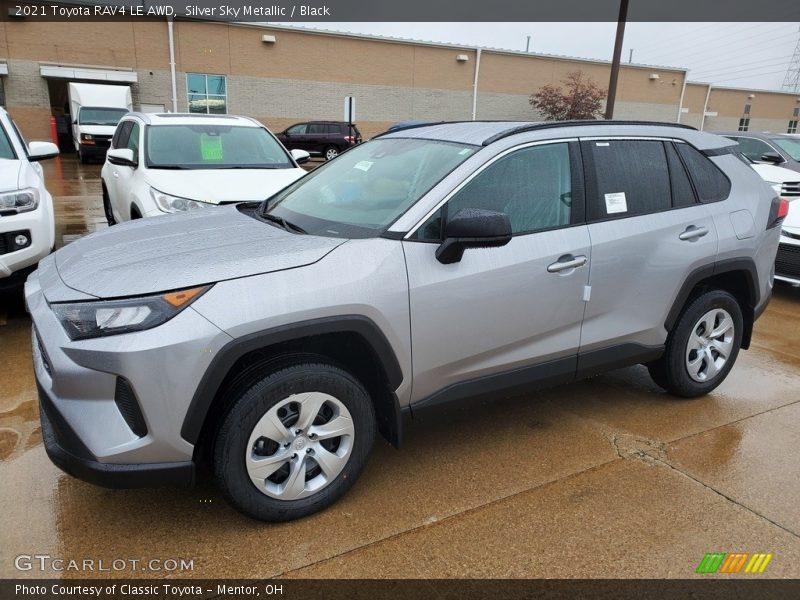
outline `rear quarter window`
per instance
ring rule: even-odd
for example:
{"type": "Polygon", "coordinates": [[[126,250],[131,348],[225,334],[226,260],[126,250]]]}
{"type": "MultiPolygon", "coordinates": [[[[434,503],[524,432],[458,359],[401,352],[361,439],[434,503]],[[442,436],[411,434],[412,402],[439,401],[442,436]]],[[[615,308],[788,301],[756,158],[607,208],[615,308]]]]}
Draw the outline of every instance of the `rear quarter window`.
{"type": "Polygon", "coordinates": [[[694,184],[699,200],[704,203],[720,201],[725,199],[730,195],[731,183],[727,177],[711,160],[689,144],[679,143],[677,147],[678,152],[686,167],[694,184]]]}

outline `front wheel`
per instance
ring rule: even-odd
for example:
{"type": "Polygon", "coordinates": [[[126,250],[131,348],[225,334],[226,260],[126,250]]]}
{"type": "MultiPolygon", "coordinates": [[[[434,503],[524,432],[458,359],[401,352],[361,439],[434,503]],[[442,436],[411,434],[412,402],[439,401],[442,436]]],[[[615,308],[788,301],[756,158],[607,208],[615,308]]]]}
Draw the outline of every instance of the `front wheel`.
{"type": "Polygon", "coordinates": [[[353,484],[364,467],[375,438],[375,417],[372,403],[364,387],[350,374],[337,367],[322,363],[305,363],[282,369],[257,379],[235,398],[216,436],[213,454],[213,468],[218,483],[228,501],[241,512],[253,518],[265,521],[288,521],[322,510],[340,498],[353,484]]]}
{"type": "Polygon", "coordinates": [[[116,220],[114,216],[107,190],[103,185],[102,195],[104,212],[108,225],[112,226],[116,224],[116,220]]]}
{"type": "Polygon", "coordinates": [[[658,385],[675,395],[690,398],[709,393],[724,381],[736,360],[741,344],[743,329],[743,318],[741,308],[736,298],[726,291],[712,290],[697,297],[686,307],[668,338],[664,355],[657,361],[647,365],[651,375],[658,385]]]}

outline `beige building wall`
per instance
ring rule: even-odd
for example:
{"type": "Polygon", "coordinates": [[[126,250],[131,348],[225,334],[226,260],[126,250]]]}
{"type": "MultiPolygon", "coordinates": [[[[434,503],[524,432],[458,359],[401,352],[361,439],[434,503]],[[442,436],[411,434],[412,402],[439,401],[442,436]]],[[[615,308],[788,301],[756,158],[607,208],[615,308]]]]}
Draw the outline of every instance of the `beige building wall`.
{"type": "Polygon", "coordinates": [[[717,116],[710,116],[706,118],[705,129],[711,131],[737,131],[740,118],[746,117],[744,110],[746,103],[751,105],[749,117],[749,131],[764,131],[784,134],[787,130],[789,121],[799,117],[793,116],[794,112],[800,105],[800,94],[728,88],[718,88],[712,87],[708,108],[708,112],[716,112],[717,116]]]}

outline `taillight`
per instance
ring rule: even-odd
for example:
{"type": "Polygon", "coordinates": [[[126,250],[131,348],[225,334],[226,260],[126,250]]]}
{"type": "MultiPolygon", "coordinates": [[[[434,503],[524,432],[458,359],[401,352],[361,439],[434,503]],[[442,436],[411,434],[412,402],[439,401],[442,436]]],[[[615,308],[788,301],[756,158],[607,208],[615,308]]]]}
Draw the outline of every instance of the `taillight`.
{"type": "Polygon", "coordinates": [[[355,142],[355,137],[351,136],[345,136],[344,138],[346,142],[350,144],[354,144],[355,142]]]}
{"type": "Polygon", "coordinates": [[[775,197],[772,201],[767,229],[773,228],[782,222],[788,214],[789,210],[789,201],[785,198],[779,197],[775,197]]]}

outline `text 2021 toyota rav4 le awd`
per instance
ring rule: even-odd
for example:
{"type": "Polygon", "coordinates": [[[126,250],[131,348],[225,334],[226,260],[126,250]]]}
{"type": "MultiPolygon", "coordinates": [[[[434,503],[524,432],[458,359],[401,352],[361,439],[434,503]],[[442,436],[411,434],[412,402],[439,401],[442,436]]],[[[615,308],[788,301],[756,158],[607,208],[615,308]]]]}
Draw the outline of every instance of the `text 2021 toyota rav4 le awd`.
{"type": "Polygon", "coordinates": [[[257,520],[289,520],[327,507],[355,483],[378,431],[396,445],[401,441],[401,413],[472,396],[508,394],[564,382],[629,364],[645,363],[658,384],[676,396],[694,397],[711,391],[724,380],[768,300],[785,201],[733,152],[733,141],[687,128],[649,124],[591,122],[551,124],[476,122],[425,126],[388,133],[353,149],[265,201],[131,223],[82,238],[43,261],[27,283],[26,299],[33,320],[34,358],[46,448],[52,460],[66,472],[96,483],[119,487],[192,482],[196,464],[209,464],[229,502],[257,520]]]}

